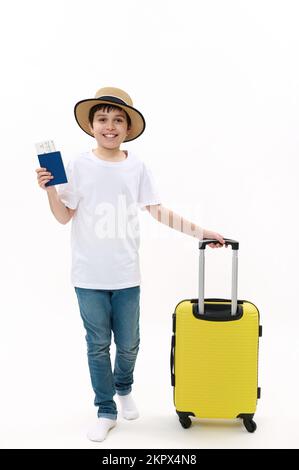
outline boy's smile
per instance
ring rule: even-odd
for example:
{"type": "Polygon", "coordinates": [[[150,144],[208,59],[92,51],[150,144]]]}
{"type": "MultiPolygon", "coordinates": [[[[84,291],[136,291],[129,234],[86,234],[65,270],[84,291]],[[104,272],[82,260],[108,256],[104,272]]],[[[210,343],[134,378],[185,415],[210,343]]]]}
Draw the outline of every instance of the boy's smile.
{"type": "Polygon", "coordinates": [[[123,110],[110,110],[110,112],[102,110],[100,110],[95,113],[92,127],[90,127],[98,144],[99,147],[104,148],[108,150],[115,150],[119,148],[120,144],[124,141],[128,134],[128,126],[125,113],[123,110]]]}

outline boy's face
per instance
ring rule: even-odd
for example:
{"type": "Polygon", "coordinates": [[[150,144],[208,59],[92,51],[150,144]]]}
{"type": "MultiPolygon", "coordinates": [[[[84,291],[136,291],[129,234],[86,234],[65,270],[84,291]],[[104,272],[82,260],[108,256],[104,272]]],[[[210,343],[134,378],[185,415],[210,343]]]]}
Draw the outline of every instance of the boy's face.
{"type": "Polygon", "coordinates": [[[112,150],[118,148],[130,132],[129,131],[125,112],[122,110],[110,110],[109,112],[102,110],[100,110],[95,113],[94,117],[93,124],[90,129],[94,136],[97,141],[99,147],[103,147],[112,150]]]}

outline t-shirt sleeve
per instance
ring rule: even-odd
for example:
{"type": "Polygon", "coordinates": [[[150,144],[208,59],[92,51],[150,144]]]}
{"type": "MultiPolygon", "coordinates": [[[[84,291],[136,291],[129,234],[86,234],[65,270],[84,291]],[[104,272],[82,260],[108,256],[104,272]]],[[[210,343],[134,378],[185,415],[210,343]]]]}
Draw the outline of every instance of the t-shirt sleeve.
{"type": "Polygon", "coordinates": [[[139,188],[138,205],[141,210],[145,210],[147,205],[152,205],[161,204],[161,201],[158,189],[152,173],[150,169],[143,162],[142,168],[139,188]]]}
{"type": "Polygon", "coordinates": [[[71,159],[67,165],[65,169],[68,182],[64,184],[57,185],[57,192],[61,201],[68,207],[73,210],[77,208],[79,201],[79,195],[75,169],[74,167],[74,163],[71,159]]]}

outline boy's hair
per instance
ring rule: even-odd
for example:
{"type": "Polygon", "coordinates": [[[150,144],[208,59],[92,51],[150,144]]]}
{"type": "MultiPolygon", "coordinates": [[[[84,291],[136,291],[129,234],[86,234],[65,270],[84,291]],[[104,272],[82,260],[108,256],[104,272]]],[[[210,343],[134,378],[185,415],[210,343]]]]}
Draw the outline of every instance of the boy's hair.
{"type": "Polygon", "coordinates": [[[95,113],[100,110],[103,110],[109,112],[112,110],[121,110],[125,112],[128,128],[132,127],[131,126],[131,121],[130,117],[126,112],[124,109],[114,105],[106,104],[99,104],[92,107],[89,112],[89,121],[91,126],[93,125],[93,121],[95,113]]]}

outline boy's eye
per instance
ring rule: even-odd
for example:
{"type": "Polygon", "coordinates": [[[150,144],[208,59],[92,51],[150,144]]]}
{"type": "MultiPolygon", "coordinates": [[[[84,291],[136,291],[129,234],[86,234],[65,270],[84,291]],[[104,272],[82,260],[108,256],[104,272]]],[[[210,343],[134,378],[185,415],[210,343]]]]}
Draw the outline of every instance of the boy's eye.
{"type": "MultiPolygon", "coordinates": [[[[119,118],[117,118],[116,121],[121,122],[123,122],[123,119],[119,118]]],[[[107,119],[105,118],[98,118],[99,121],[104,121],[107,119]]]]}

